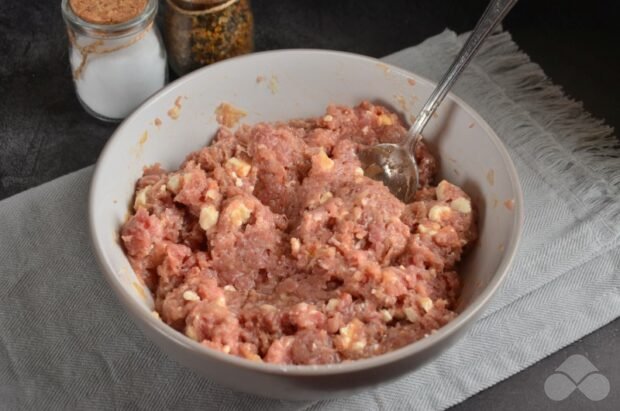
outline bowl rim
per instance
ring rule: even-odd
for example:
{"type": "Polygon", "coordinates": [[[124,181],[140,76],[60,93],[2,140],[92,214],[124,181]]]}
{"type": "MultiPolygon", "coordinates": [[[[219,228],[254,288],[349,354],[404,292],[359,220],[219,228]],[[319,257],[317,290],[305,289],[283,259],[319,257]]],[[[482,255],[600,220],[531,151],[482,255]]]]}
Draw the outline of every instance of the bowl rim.
{"type": "Polygon", "coordinates": [[[522,189],[515,166],[505,146],[495,132],[477,112],[460,98],[449,92],[448,97],[474,118],[499,152],[506,167],[514,193],[513,222],[514,232],[504,250],[504,254],[497,270],[482,292],[460,313],[451,321],[427,337],[381,355],[349,362],[320,365],[283,365],[252,361],[207,347],[178,332],[153,315],[151,311],[138,302],[117,280],[111,262],[107,260],[102,241],[97,240],[104,235],[98,231],[95,217],[97,185],[104,172],[103,165],[113,144],[140,112],[155,104],[164,95],[183,84],[189,83],[209,72],[213,66],[235,65],[245,61],[279,55],[288,55],[292,58],[303,55],[330,57],[332,62],[335,58],[388,67],[392,73],[421,82],[430,87],[434,87],[435,83],[416,73],[392,65],[375,58],[347,52],[327,50],[303,49],[287,49],[259,52],[233,58],[201,68],[170,83],[149,98],[121,123],[109,138],[99,156],[92,176],[88,204],[90,240],[98,263],[108,283],[122,304],[135,320],[148,327],[173,344],[191,352],[195,355],[205,356],[217,361],[249,370],[275,375],[314,377],[352,373],[384,366],[429,350],[455,335],[481,313],[504,280],[516,254],[521,237],[524,217],[522,189]]]}

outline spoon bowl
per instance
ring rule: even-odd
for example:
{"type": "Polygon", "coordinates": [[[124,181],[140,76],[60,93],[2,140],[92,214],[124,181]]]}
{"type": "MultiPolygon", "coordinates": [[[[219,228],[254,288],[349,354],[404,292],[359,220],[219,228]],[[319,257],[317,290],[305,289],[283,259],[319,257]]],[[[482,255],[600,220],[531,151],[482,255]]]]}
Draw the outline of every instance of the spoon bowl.
{"type": "Polygon", "coordinates": [[[416,192],[419,180],[419,173],[417,163],[414,157],[409,151],[399,144],[384,143],[375,145],[367,148],[358,153],[365,175],[371,178],[382,182],[389,188],[393,195],[407,203],[411,199],[416,192]]]}
{"type": "Polygon", "coordinates": [[[384,183],[397,198],[406,203],[414,196],[419,184],[419,170],[413,153],[416,146],[422,137],[422,132],[443,100],[485,40],[513,7],[518,0],[491,0],[485,11],[450,67],[429,97],[407,134],[400,144],[380,144],[362,150],[358,155],[366,176],[384,183]]]}

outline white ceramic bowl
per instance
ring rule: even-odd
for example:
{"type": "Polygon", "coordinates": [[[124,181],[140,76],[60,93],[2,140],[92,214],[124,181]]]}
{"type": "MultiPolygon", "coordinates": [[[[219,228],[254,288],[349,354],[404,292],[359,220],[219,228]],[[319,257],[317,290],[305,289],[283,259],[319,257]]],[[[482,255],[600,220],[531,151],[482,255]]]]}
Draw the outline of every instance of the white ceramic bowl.
{"type": "Polygon", "coordinates": [[[199,70],[171,84],[146,102],[121,125],[108,142],[97,163],[90,194],[90,227],[95,252],[105,276],[124,307],[145,334],[170,356],[215,381],[239,390],[282,399],[316,399],[344,395],[364,387],[384,382],[414,370],[447,347],[471,325],[500,284],[515,254],[522,222],[522,194],[515,169],[502,143],[484,120],[462,101],[452,95],[448,97],[426,129],[425,140],[440,160],[441,177],[461,186],[470,194],[480,213],[480,239],[461,265],[464,287],[456,319],[429,337],[395,351],[369,359],[327,366],[285,366],[253,362],[206,348],[172,329],[152,315],[153,300],[134,274],[119,244],[119,228],[126,218],[136,180],[140,177],[143,166],[158,162],[168,169],[176,169],[187,154],[209,143],[217,128],[214,111],[221,102],[226,101],[248,112],[245,122],[272,121],[322,115],[329,103],[354,105],[365,99],[386,104],[402,113],[404,119],[416,114],[434,86],[419,76],[366,57],[336,52],[309,50],[289,50],[254,54],[234,59],[199,70]],[[179,119],[174,120],[167,114],[180,96],[179,119]]]}

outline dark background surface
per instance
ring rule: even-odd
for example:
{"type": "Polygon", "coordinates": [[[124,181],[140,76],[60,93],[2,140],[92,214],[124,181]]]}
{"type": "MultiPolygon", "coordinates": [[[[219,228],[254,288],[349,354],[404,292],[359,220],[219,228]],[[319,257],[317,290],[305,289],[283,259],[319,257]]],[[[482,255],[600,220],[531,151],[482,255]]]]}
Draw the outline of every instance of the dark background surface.
{"type": "MultiPolygon", "coordinates": [[[[94,163],[116,125],[103,123],[87,115],[76,100],[68,64],[67,41],[58,0],[18,1],[0,0],[0,199],[94,163]]],[[[349,51],[379,57],[415,44],[448,28],[460,33],[472,29],[486,4],[484,0],[254,0],[257,50],[284,48],[325,48],[349,51]]],[[[620,91],[620,15],[618,2],[610,0],[572,1],[521,0],[505,21],[504,28],[511,32],[515,40],[568,95],[583,102],[587,110],[616,128],[620,127],[620,104],[617,96],[620,91]]],[[[620,319],[455,407],[459,410],[490,409],[512,410],[529,409],[620,409],[620,319]],[[591,402],[577,391],[563,402],[553,402],[544,395],[543,382],[572,353],[586,355],[611,382],[611,392],[608,398],[598,403],[591,402]]]]}

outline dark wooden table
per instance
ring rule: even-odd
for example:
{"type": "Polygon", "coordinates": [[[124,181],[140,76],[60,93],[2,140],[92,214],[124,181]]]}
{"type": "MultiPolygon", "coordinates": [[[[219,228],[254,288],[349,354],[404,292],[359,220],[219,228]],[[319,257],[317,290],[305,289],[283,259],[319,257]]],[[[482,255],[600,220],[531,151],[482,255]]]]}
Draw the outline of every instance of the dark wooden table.
{"type": "MultiPolygon", "coordinates": [[[[0,199],[94,163],[116,125],[99,122],[84,112],[76,100],[68,64],[67,41],[58,1],[6,1],[0,3],[0,199]]],[[[256,45],[258,50],[305,47],[344,50],[379,57],[417,43],[447,27],[459,32],[470,31],[485,6],[485,0],[374,0],[253,0],[256,22],[256,45]]],[[[619,9],[616,2],[599,0],[585,1],[521,0],[504,24],[521,47],[573,98],[583,101],[587,110],[616,128],[620,125],[620,106],[617,101],[620,85],[619,9]]],[[[544,409],[620,409],[620,319],[616,321],[508,379],[478,394],[454,408],[460,410],[496,409],[501,410],[544,409]],[[611,393],[606,400],[594,404],[580,395],[573,395],[563,402],[557,403],[546,398],[543,388],[544,380],[571,354],[586,355],[611,382],[611,393]]]]}

